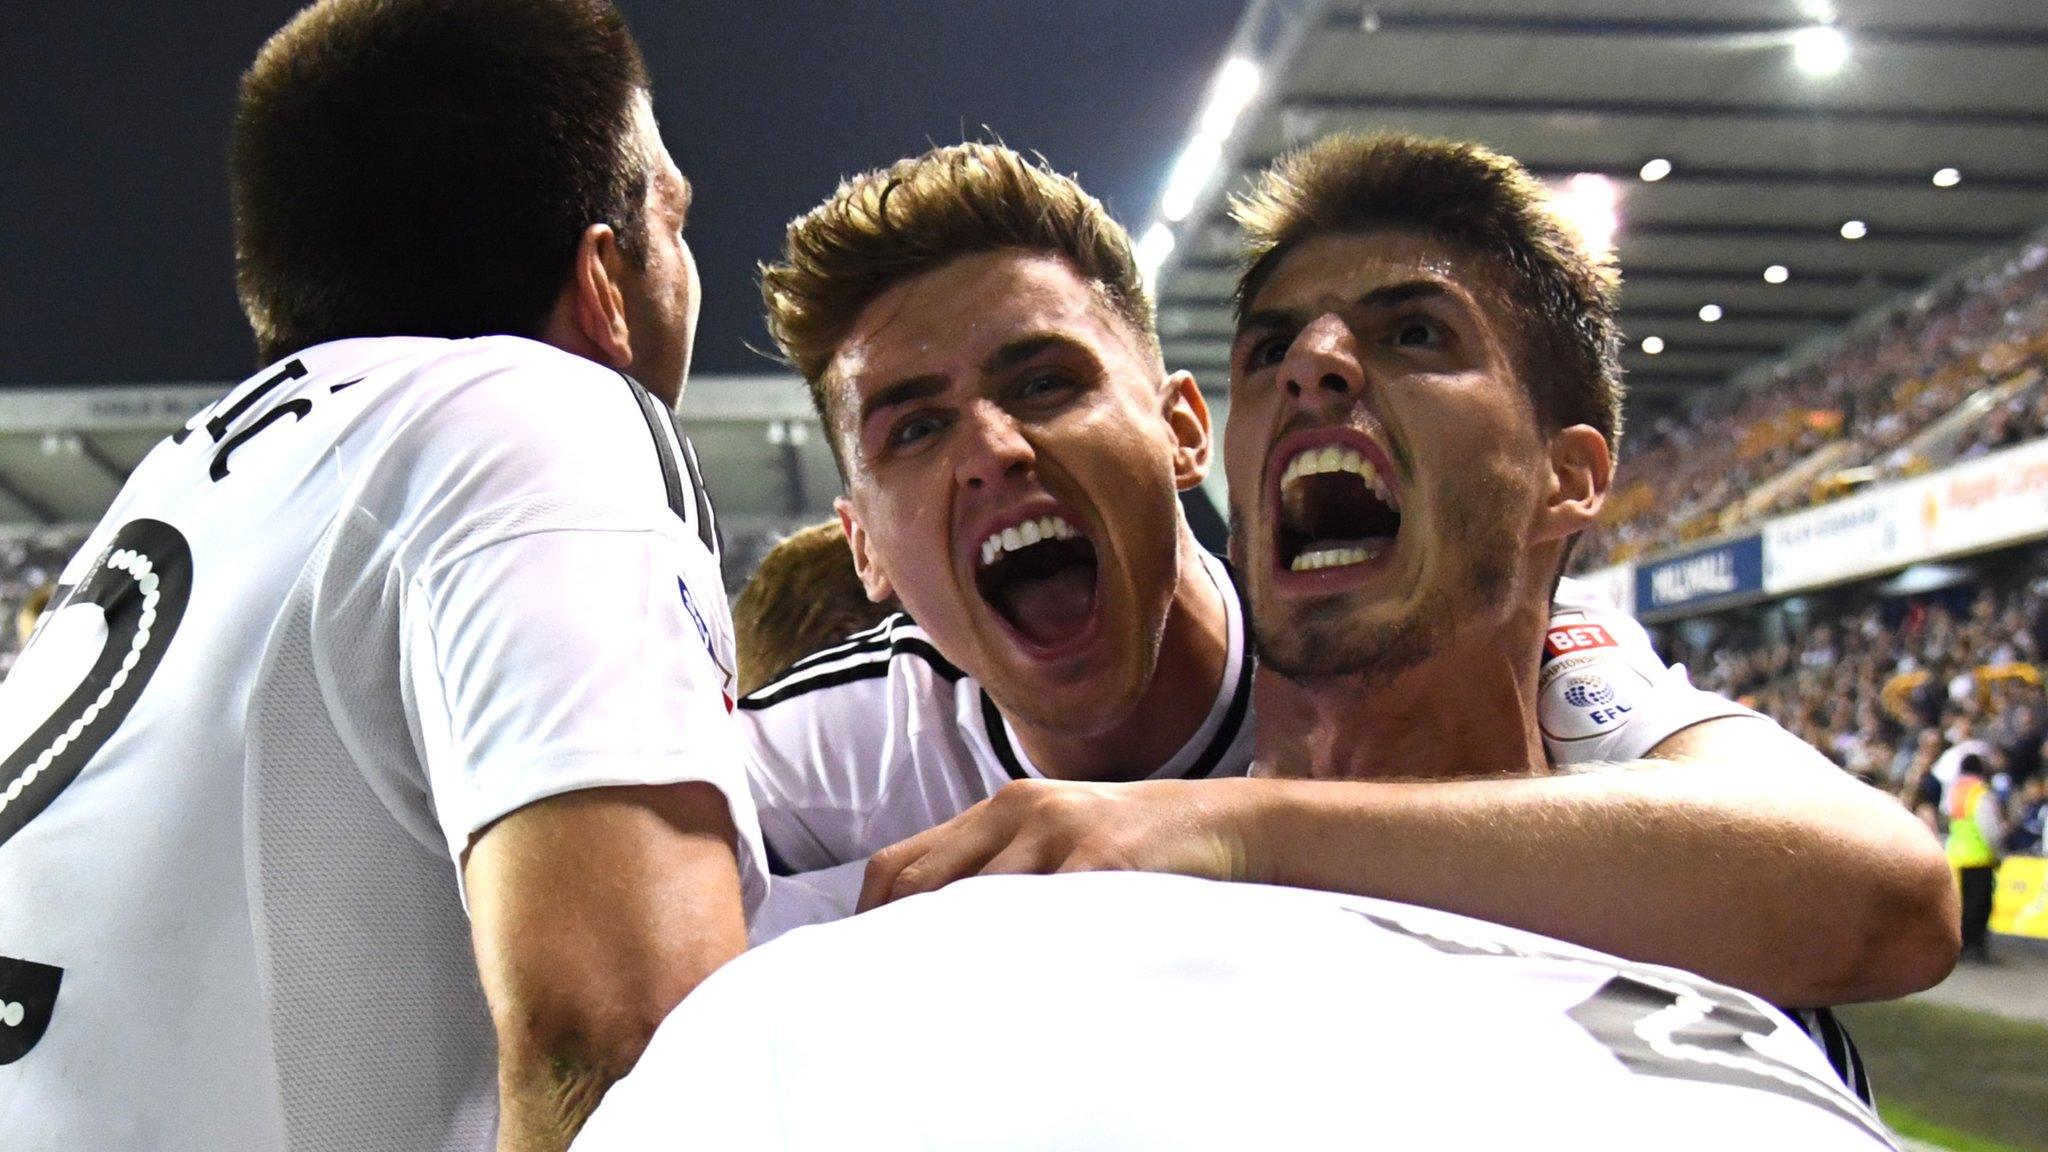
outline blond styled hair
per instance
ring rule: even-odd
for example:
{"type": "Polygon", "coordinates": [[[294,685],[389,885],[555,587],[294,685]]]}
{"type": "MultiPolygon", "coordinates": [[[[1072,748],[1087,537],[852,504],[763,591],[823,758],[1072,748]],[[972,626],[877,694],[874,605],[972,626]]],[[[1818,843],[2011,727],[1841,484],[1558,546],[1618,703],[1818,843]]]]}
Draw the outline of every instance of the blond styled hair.
{"type": "Polygon", "coordinates": [[[783,261],[760,267],[768,330],[789,363],[804,377],[835,453],[839,453],[823,380],[831,361],[862,309],[891,286],[972,254],[1008,250],[1057,256],[1101,292],[1105,301],[1155,352],[1158,347],[1152,299],[1137,265],[1129,235],[1102,204],[1071,179],[1007,147],[988,143],[964,143],[939,148],[845,180],[827,201],[788,224],[783,261]]]}
{"type": "Polygon", "coordinates": [[[1507,274],[1522,323],[1521,373],[1539,418],[1553,428],[1582,423],[1593,426],[1616,448],[1621,435],[1623,394],[1616,315],[1620,276],[1610,257],[1591,251],[1553,209],[1547,190],[1516,161],[1477,144],[1395,133],[1330,135],[1282,158],[1263,173],[1249,193],[1233,199],[1231,212],[1247,237],[1246,265],[1234,301],[1240,317],[1282,259],[1300,242],[1322,233],[1411,228],[1491,262],[1507,274]]]}
{"type": "Polygon", "coordinates": [[[769,683],[806,655],[879,622],[899,609],[893,600],[879,604],[869,600],[858,575],[841,523],[836,518],[800,529],[777,544],[764,557],[732,605],[738,663],[738,686],[743,697],[769,683]]]}

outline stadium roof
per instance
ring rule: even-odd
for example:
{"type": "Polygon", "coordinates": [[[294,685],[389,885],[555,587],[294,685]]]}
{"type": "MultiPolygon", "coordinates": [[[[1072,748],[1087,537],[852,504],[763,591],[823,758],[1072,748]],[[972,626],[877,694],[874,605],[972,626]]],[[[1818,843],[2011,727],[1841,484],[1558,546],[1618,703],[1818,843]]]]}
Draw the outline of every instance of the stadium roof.
{"type": "MultiPolygon", "coordinates": [[[[1159,176],[1181,218],[1168,222],[1159,203],[1124,218],[1156,257],[1161,233],[1174,239],[1159,268],[1160,320],[1169,365],[1197,372],[1222,420],[1236,237],[1223,212],[1225,194],[1286,148],[1336,129],[1398,128],[1487,142],[1563,185],[1579,173],[1605,177],[1615,191],[1631,386],[1640,401],[1668,403],[1699,392],[2048,223],[2048,6],[2037,0],[1836,0],[1820,12],[1820,0],[1451,0],[1250,0],[1187,137],[1207,135],[1214,169],[1185,161],[1159,176]],[[1644,165],[1661,158],[1671,167],[1662,180],[1645,180],[1644,165]],[[1859,240],[1841,234],[1852,218],[1868,229],[1859,240]],[[1648,335],[1665,342],[1661,356],[1641,350],[1648,335]],[[1717,324],[1699,319],[1708,303],[1724,310],[1717,324]],[[1786,269],[1782,284],[1764,280],[1773,264],[1786,269]],[[1830,48],[1847,53],[1826,73],[1830,48]]],[[[128,471],[157,439],[228,387],[220,383],[0,389],[0,527],[95,519],[128,471]]],[[[799,385],[788,377],[705,375],[692,381],[682,410],[725,518],[824,516],[839,482],[799,385]]]]}
{"type": "MultiPolygon", "coordinates": [[[[1719,382],[2048,222],[2048,7],[2037,0],[1685,0],[1554,0],[1537,7],[1518,0],[1325,0],[1303,4],[1254,3],[1231,52],[1257,66],[1258,87],[1219,149],[1195,140],[1152,222],[1175,238],[1157,276],[1167,360],[1214,385],[1224,381],[1237,234],[1224,215],[1226,193],[1285,149],[1334,130],[1391,128],[1486,142],[1563,187],[1580,173],[1604,177],[1615,194],[1629,377],[1639,399],[1668,402],[1719,382]],[[1198,180],[1202,148],[1221,155],[1212,175],[1198,180]],[[1176,193],[1185,205],[1184,219],[1168,220],[1176,193]],[[1720,306],[1718,323],[1701,319],[1705,305],[1720,306]],[[1642,350],[1649,336],[1663,341],[1659,356],[1642,350]],[[1859,239],[1844,235],[1850,220],[1864,225],[1859,239]]],[[[1215,91],[1233,84],[1226,66],[1215,91]]]]}

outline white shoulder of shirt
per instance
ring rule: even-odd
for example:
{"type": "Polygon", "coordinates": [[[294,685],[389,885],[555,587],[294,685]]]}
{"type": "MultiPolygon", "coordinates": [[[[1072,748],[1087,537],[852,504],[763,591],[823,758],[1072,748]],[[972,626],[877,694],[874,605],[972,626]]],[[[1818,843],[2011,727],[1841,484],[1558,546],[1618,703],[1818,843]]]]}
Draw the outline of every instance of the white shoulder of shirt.
{"type": "Polygon", "coordinates": [[[1544,639],[1538,685],[1538,721],[1552,760],[1560,764],[1639,760],[1670,736],[1707,719],[1758,715],[1739,704],[1693,686],[1682,666],[1667,666],[1654,649],[1643,626],[1611,604],[1595,586],[1567,578],[1560,581],[1544,639]]]}

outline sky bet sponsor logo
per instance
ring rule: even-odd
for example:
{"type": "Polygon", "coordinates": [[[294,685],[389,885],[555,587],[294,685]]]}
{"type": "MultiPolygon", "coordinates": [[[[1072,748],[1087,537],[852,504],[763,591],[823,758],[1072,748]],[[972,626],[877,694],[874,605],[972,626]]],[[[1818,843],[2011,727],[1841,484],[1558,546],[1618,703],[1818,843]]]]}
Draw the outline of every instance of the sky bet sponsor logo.
{"type": "Polygon", "coordinates": [[[1600,624],[1588,624],[1552,628],[1546,634],[1544,646],[1546,659],[1554,659],[1564,655],[1602,648],[1615,648],[1616,644],[1609,633],[1600,624]]]}

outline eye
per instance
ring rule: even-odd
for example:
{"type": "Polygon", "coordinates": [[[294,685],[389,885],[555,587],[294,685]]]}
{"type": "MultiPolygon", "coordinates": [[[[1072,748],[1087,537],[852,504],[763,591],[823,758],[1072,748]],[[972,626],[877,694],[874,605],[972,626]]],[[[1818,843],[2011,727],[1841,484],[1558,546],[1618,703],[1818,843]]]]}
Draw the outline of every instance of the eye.
{"type": "Polygon", "coordinates": [[[1275,335],[1260,340],[1251,347],[1247,357],[1247,367],[1254,370],[1276,365],[1284,361],[1291,345],[1292,338],[1275,335]]]}
{"type": "Polygon", "coordinates": [[[1398,322],[1393,326],[1391,343],[1397,346],[1414,347],[1441,346],[1445,341],[1446,332],[1435,320],[1419,317],[1411,317],[1398,322]]]}
{"type": "Polygon", "coordinates": [[[892,446],[900,447],[909,446],[936,434],[943,426],[943,422],[935,415],[927,414],[913,414],[897,425],[890,433],[889,442],[892,446]]]}
{"type": "Polygon", "coordinates": [[[1016,387],[1016,395],[1023,400],[1046,400],[1062,395],[1072,387],[1072,381],[1060,373],[1041,372],[1024,377],[1016,387]]]}

